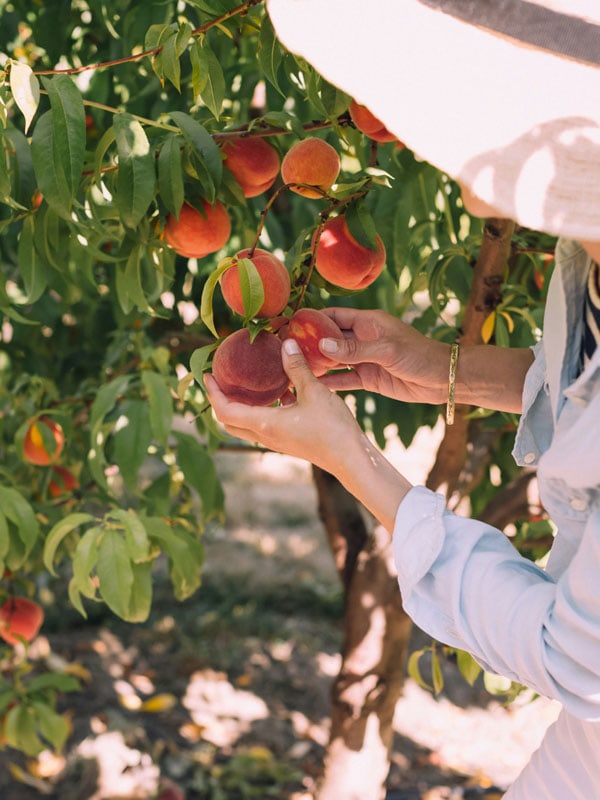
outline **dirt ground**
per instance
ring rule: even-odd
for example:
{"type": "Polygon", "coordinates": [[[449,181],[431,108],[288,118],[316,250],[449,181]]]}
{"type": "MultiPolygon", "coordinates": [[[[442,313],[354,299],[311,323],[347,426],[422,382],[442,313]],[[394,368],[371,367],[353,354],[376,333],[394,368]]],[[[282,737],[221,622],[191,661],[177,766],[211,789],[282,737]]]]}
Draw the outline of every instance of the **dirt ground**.
{"type": "MultiPolygon", "coordinates": [[[[43,753],[38,759],[25,759],[11,750],[0,754],[0,797],[4,800],[120,800],[157,797],[159,786],[178,784],[187,800],[234,800],[257,799],[311,800],[328,736],[329,690],[340,663],[341,592],[316,509],[316,495],[307,464],[278,456],[231,453],[220,456],[219,466],[227,497],[227,523],[205,531],[206,559],[202,588],[186,603],[175,602],[163,569],[158,571],[152,615],[146,624],[133,626],[122,623],[102,608],[87,622],[69,609],[59,587],[48,586],[47,622],[32,654],[53,669],[71,661],[82,682],[82,691],[61,700],[71,719],[72,733],[62,756],[43,753]]],[[[558,711],[554,703],[524,698],[508,709],[477,686],[471,690],[449,663],[444,692],[436,698],[408,679],[394,719],[396,735],[388,784],[388,800],[435,800],[495,797],[512,782],[558,711]]],[[[399,459],[413,480],[420,481],[433,445],[431,437],[409,454],[394,449],[390,457],[399,459]]],[[[429,640],[415,629],[413,647],[420,647],[429,640]]]]}

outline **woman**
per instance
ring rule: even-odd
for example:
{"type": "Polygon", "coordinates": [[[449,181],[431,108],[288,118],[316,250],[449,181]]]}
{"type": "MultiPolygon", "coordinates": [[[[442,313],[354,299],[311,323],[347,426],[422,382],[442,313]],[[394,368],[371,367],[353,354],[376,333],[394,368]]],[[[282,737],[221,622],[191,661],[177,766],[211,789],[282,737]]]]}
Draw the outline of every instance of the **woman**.
{"type": "Polygon", "coordinates": [[[315,380],[293,340],[283,342],[283,363],[295,390],[295,402],[276,408],[257,408],[229,402],[209,375],[206,383],[215,413],[230,433],[310,461],[336,476],[391,533],[404,607],[418,625],[440,641],[470,651],[484,667],[562,702],[563,710],[526,767],[505,796],[507,800],[592,800],[600,797],[600,353],[600,276],[600,14],[587,0],[479,3],[458,0],[405,0],[397,4],[370,0],[367,13],[359,0],[270,0],[269,11],[278,35],[290,49],[303,55],[331,81],[366,105],[407,145],[461,182],[468,207],[473,213],[510,217],[524,225],[560,235],[545,315],[543,340],[533,349],[464,348],[456,360],[456,349],[425,337],[380,311],[328,310],[346,335],[340,340],[322,340],[321,349],[354,369],[315,380]],[[541,499],[559,530],[545,571],[520,556],[499,529],[450,514],[441,495],[410,485],[366,437],[335,390],[362,388],[405,400],[436,403],[453,401],[523,413],[513,453],[518,463],[537,467],[541,499]],[[456,96],[447,87],[461,86],[456,96]]]}

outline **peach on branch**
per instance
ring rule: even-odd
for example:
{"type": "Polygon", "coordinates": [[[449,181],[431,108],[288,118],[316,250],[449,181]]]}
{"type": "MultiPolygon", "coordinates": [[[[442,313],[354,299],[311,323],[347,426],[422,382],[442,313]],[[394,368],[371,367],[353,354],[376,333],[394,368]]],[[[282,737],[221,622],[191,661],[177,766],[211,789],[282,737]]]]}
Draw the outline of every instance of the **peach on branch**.
{"type": "Polygon", "coordinates": [[[353,100],[349,107],[350,116],[356,127],[364,134],[373,140],[381,143],[388,142],[397,141],[397,137],[387,129],[383,123],[365,106],[353,100]]]}
{"type": "Polygon", "coordinates": [[[212,364],[212,374],[223,393],[231,400],[257,406],[268,406],[283,396],[288,388],[289,380],[283,368],[281,356],[281,341],[275,334],[264,330],[260,331],[251,342],[250,330],[243,328],[231,334],[221,342],[214,354],[212,364]]]}
{"type": "Polygon", "coordinates": [[[307,308],[301,308],[294,313],[287,324],[281,327],[278,333],[281,339],[293,338],[298,344],[303,353],[312,372],[318,377],[339,366],[339,362],[329,358],[322,354],[318,346],[319,340],[323,338],[332,338],[339,339],[343,338],[343,333],[335,322],[323,312],[315,309],[307,308]]]}
{"type": "Polygon", "coordinates": [[[284,156],[281,167],[281,175],[285,184],[303,184],[308,186],[289,186],[293,191],[306,197],[313,198],[321,198],[324,192],[328,191],[337,179],[340,169],[340,158],[335,148],[325,141],[317,137],[309,137],[295,143],[284,156]],[[321,192],[309,187],[317,187],[321,192]]]}
{"type": "Polygon", "coordinates": [[[72,492],[79,487],[78,481],[74,474],[67,468],[56,464],[52,469],[52,476],[49,482],[48,487],[49,494],[55,498],[68,493],[72,492]]]}
{"type": "Polygon", "coordinates": [[[261,137],[245,137],[239,136],[226,141],[222,147],[224,158],[224,163],[239,184],[245,197],[254,197],[264,192],[272,186],[280,170],[280,158],[276,149],[261,137]]]}
{"type": "Polygon", "coordinates": [[[0,637],[13,646],[20,641],[20,637],[28,642],[35,638],[44,620],[44,613],[40,605],[31,599],[23,597],[10,597],[0,608],[0,637]]]}
{"type": "Polygon", "coordinates": [[[386,260],[385,246],[380,236],[376,235],[376,249],[371,249],[360,244],[351,233],[343,214],[326,221],[317,243],[317,231],[313,237],[313,248],[315,248],[315,267],[322,277],[330,283],[339,287],[354,290],[360,290],[371,284],[382,273],[386,260]]]}
{"type": "MultiPolygon", "coordinates": [[[[291,289],[290,276],[285,266],[277,257],[265,250],[256,248],[250,259],[255,267],[262,281],[264,290],[264,302],[255,316],[261,318],[267,318],[275,316],[281,313],[289,301],[291,289]]],[[[238,263],[240,259],[249,257],[250,249],[245,249],[238,252],[234,258],[231,266],[220,277],[221,288],[225,301],[231,309],[242,316],[246,316],[243,300],[238,263]]]]}
{"type": "Polygon", "coordinates": [[[184,203],[177,219],[172,213],[168,216],[164,231],[166,242],[179,254],[188,258],[202,258],[221,249],[228,241],[231,231],[231,223],[229,215],[223,204],[218,201],[213,205],[202,199],[200,211],[188,203],[184,203]]]}
{"type": "Polygon", "coordinates": [[[23,459],[29,463],[38,466],[47,466],[55,462],[62,452],[65,443],[64,432],[61,425],[47,416],[41,416],[31,422],[25,434],[23,442],[23,459]]]}

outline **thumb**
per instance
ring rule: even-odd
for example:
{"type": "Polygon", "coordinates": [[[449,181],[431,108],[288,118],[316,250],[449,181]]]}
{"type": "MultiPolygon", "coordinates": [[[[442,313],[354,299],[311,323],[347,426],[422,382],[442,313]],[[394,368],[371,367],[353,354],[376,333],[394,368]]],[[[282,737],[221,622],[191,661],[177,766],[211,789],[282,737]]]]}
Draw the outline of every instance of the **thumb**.
{"type": "Polygon", "coordinates": [[[317,382],[297,342],[292,338],[286,338],[282,344],[282,358],[284,369],[294,387],[301,392],[310,385],[311,382],[317,382]]]}

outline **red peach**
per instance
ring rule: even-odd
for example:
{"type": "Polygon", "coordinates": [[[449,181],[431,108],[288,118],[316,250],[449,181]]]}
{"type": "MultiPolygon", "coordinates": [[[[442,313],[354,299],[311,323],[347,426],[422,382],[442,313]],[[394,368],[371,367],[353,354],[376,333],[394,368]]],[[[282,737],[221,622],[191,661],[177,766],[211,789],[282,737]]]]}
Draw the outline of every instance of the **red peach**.
{"type": "Polygon", "coordinates": [[[224,163],[240,185],[245,197],[254,197],[262,193],[272,186],[279,172],[280,166],[280,158],[276,149],[264,139],[257,137],[236,137],[225,142],[222,149],[225,158],[224,163]]]}
{"type": "MultiPolygon", "coordinates": [[[[283,159],[281,167],[281,175],[285,184],[304,184],[317,187],[326,193],[335,182],[340,170],[340,159],[336,150],[328,143],[322,139],[315,137],[309,137],[295,143],[286,154],[283,159]]],[[[310,188],[291,186],[290,188],[295,192],[309,198],[323,198],[323,193],[310,188]]]]}
{"type": "Polygon", "coordinates": [[[302,308],[295,312],[290,319],[288,324],[279,330],[279,335],[281,339],[293,338],[299,345],[313,373],[318,377],[339,366],[339,362],[325,356],[319,349],[318,344],[320,339],[328,337],[338,339],[343,338],[343,334],[339,327],[331,318],[321,311],[309,308],[302,308]]]}
{"type": "Polygon", "coordinates": [[[28,463],[39,466],[47,466],[55,462],[59,457],[64,447],[65,442],[63,429],[59,423],[46,416],[41,416],[33,421],[29,426],[26,432],[23,443],[23,457],[28,463]]]}
{"type": "Polygon", "coordinates": [[[167,219],[164,231],[166,241],[177,253],[188,258],[202,258],[221,249],[228,241],[231,231],[231,223],[228,212],[222,204],[218,201],[213,205],[204,200],[201,202],[202,212],[187,203],[182,206],[178,218],[170,214],[167,219]]]}
{"type": "Polygon", "coordinates": [[[283,396],[289,385],[289,380],[283,368],[281,356],[281,342],[276,335],[264,330],[259,332],[252,342],[248,328],[243,328],[231,334],[221,342],[214,354],[212,364],[212,373],[222,392],[231,400],[257,406],[268,406],[283,396]]]}
{"type": "MultiPolygon", "coordinates": [[[[277,257],[265,250],[256,248],[251,259],[263,283],[264,291],[264,300],[263,304],[255,316],[261,318],[268,318],[280,314],[286,306],[289,300],[291,289],[290,276],[285,266],[277,257]]],[[[220,277],[221,289],[225,300],[231,309],[242,316],[246,316],[243,301],[237,260],[248,257],[250,249],[243,249],[236,254],[234,263],[220,277]]]]}
{"type": "MultiPolygon", "coordinates": [[[[376,249],[373,250],[362,245],[352,236],[343,214],[327,221],[322,230],[315,252],[315,267],[323,278],[332,284],[346,289],[357,290],[367,287],[381,274],[386,262],[386,250],[380,235],[376,235],[376,249]]],[[[313,248],[316,243],[316,231],[313,240],[313,248]]]]}
{"type": "Polygon", "coordinates": [[[0,608],[0,637],[13,646],[19,641],[20,636],[28,642],[35,638],[44,620],[44,613],[41,607],[34,601],[24,597],[10,597],[0,608]]]}
{"type": "Polygon", "coordinates": [[[53,497],[58,497],[63,494],[72,492],[79,487],[78,481],[74,474],[68,469],[59,465],[55,465],[52,470],[53,476],[49,482],[48,487],[49,494],[53,497]]]}
{"type": "Polygon", "coordinates": [[[383,123],[365,106],[360,104],[353,100],[349,107],[349,113],[356,127],[364,134],[373,140],[382,143],[387,142],[396,141],[397,137],[387,129],[383,123]]]}

